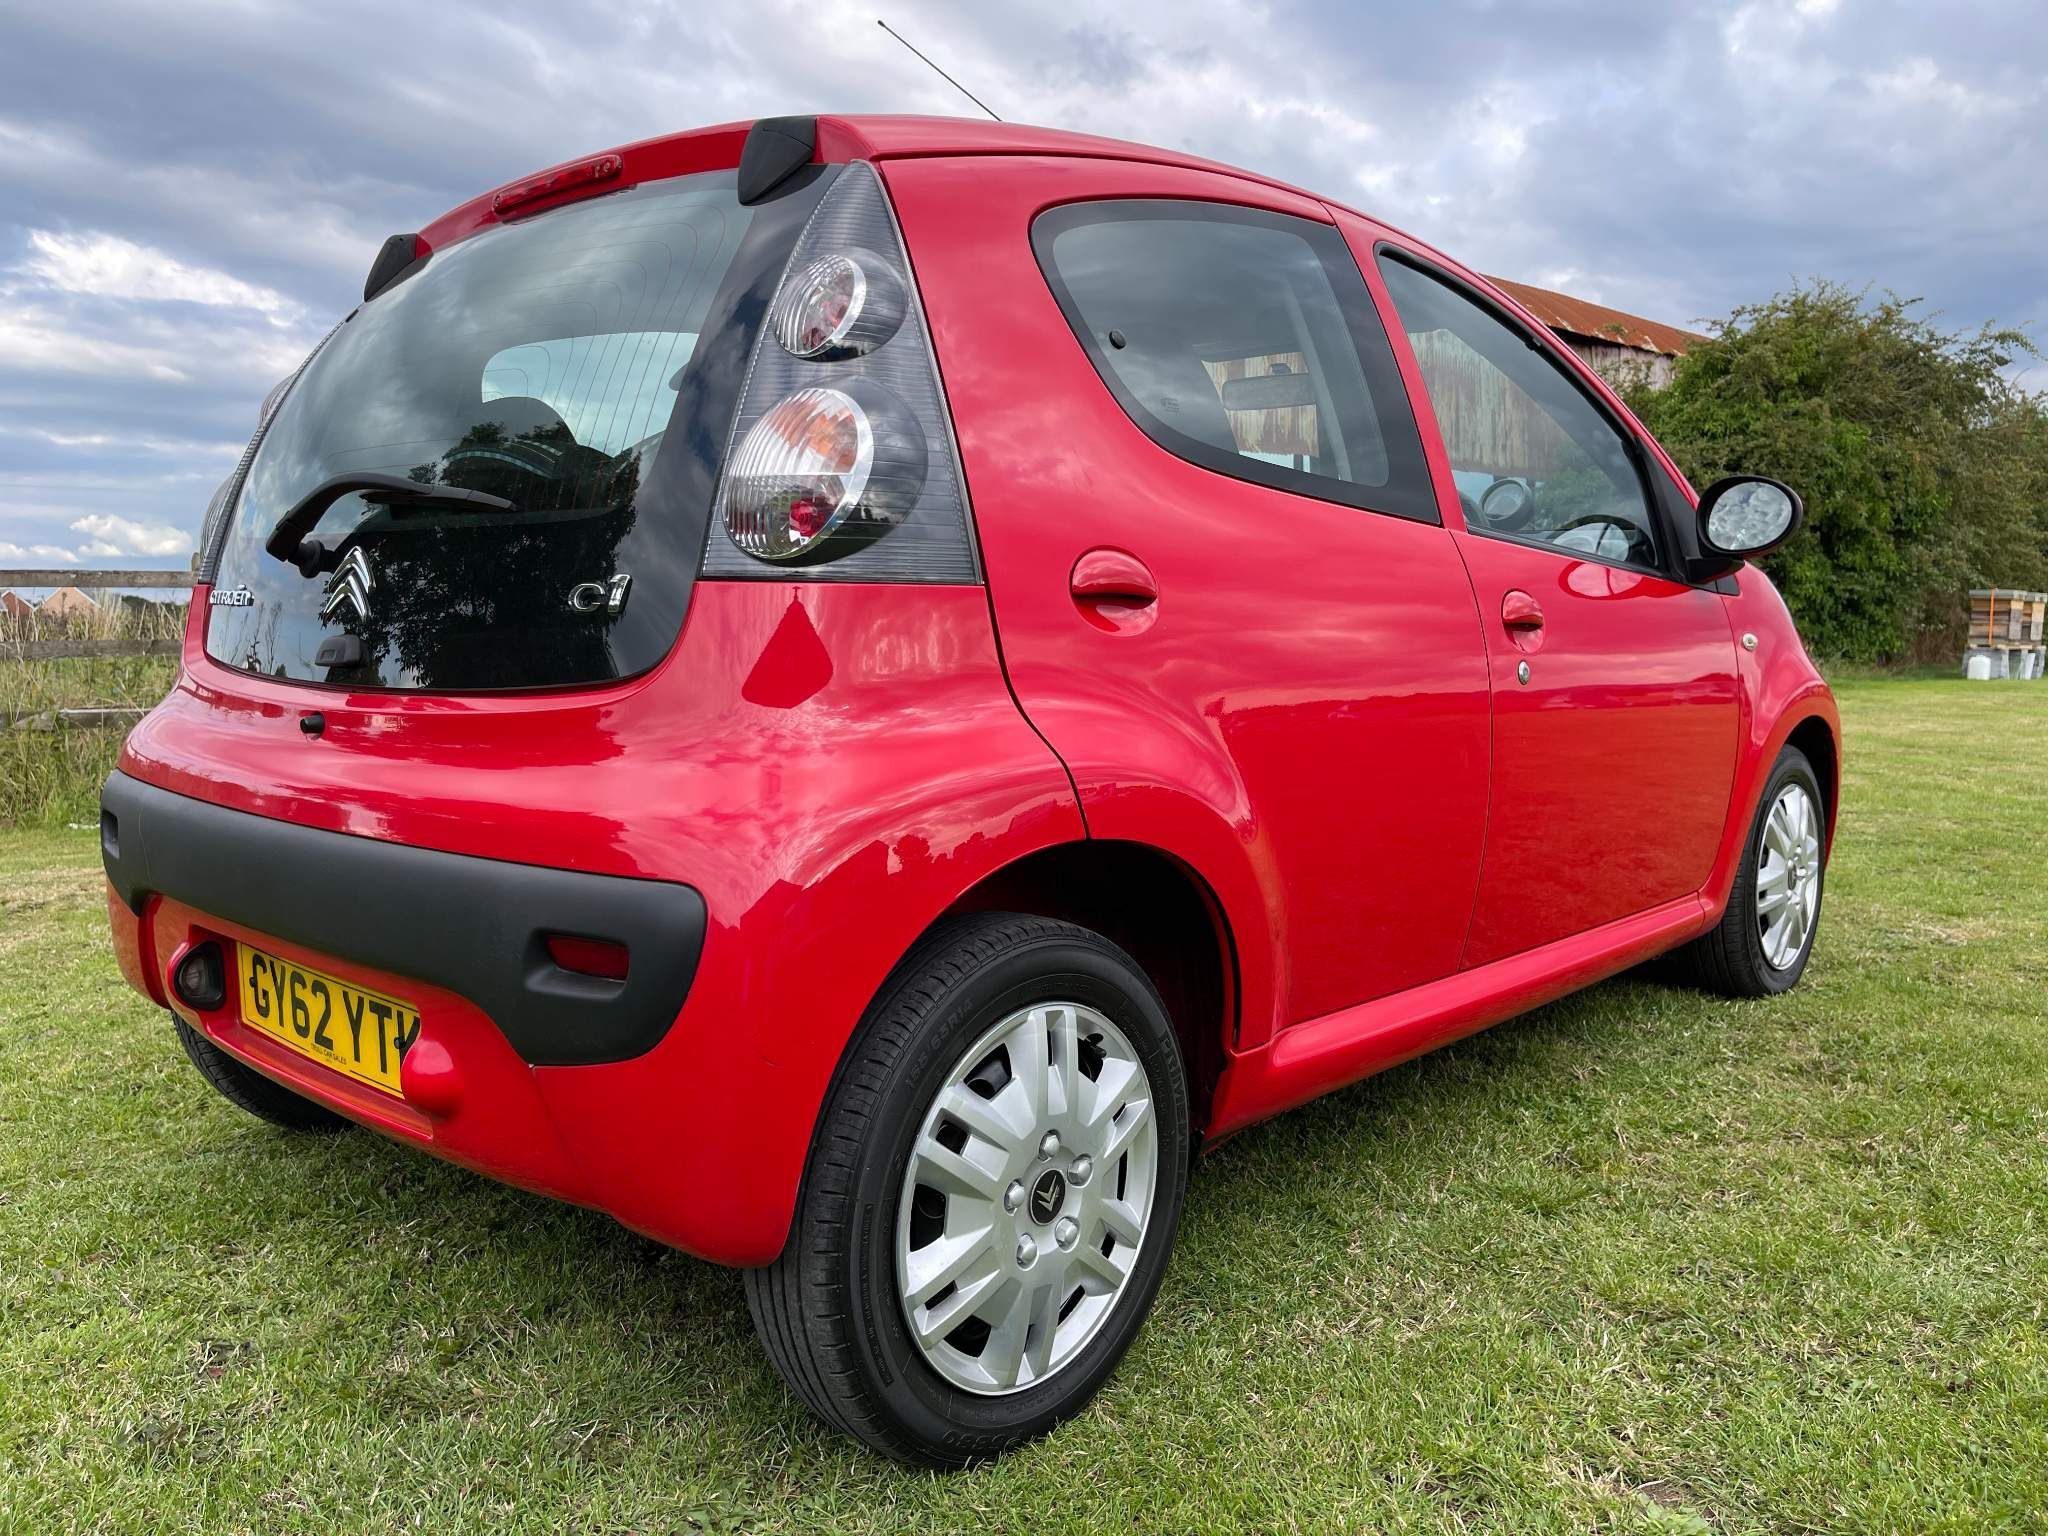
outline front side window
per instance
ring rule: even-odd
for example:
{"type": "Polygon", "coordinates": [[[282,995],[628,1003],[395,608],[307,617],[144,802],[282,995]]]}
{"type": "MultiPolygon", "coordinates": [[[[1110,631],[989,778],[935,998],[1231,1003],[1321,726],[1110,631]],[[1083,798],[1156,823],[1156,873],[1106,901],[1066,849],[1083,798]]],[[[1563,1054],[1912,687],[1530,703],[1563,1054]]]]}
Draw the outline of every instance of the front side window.
{"type": "Polygon", "coordinates": [[[1043,270],[1084,348],[1121,406],[1156,443],[1186,460],[1240,479],[1425,521],[1437,520],[1419,440],[1390,347],[1347,248],[1337,230],[1310,221],[1234,206],[1167,200],[1129,200],[1063,206],[1039,216],[1031,235],[1043,270]]]}
{"type": "Polygon", "coordinates": [[[1548,545],[1607,561],[1656,569],[1663,564],[1651,508],[1628,441],[1538,344],[1453,286],[1400,260],[1382,256],[1381,270],[1416,357],[1454,475],[1464,518],[1471,532],[1548,545]]]}

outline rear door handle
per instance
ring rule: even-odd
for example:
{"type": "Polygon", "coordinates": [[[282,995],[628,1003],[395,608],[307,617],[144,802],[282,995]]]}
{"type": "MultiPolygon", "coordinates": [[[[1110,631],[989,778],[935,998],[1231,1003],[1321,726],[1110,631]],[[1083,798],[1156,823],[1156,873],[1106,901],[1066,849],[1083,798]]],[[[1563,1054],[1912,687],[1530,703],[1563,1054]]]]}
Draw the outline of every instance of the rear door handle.
{"type": "Polygon", "coordinates": [[[1532,596],[1518,589],[1511,589],[1504,595],[1502,607],[1502,624],[1510,631],[1534,631],[1543,629],[1544,617],[1540,606],[1532,596]]]}
{"type": "Polygon", "coordinates": [[[1159,594],[1155,578],[1142,561],[1125,551],[1105,547],[1088,550],[1078,558],[1070,574],[1070,589],[1075,602],[1089,605],[1114,604],[1142,607],[1156,603],[1159,594]]]}

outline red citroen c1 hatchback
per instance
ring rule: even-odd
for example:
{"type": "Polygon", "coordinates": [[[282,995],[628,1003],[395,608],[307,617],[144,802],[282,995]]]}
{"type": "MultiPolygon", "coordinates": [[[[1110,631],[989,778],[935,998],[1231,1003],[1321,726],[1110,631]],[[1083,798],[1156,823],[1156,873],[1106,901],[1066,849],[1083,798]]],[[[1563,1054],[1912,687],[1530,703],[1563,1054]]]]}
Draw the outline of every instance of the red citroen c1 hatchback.
{"type": "Polygon", "coordinates": [[[773,1364],[816,1412],[894,1456],[950,1466],[999,1451],[1083,1406],[1134,1339],[1172,1248],[1193,1150],[1244,1125],[1680,946],[1707,985],[1751,997],[1791,987],[1808,961],[1838,796],[1838,717],[1776,591],[1745,559],[1789,535],[1801,510],[1784,486],[1743,478],[1695,494],[1603,383],[1483,278],[1369,218],[1257,176],[1129,144],[982,122],[817,117],[724,126],[636,144],[501,188],[385,245],[358,306],[265,404],[256,438],[209,512],[178,684],[130,736],[101,818],[114,944],[127,979],[164,1008],[199,1071],[237,1105],[293,1129],[362,1125],[746,1271],[750,1307],[773,1364]]]}

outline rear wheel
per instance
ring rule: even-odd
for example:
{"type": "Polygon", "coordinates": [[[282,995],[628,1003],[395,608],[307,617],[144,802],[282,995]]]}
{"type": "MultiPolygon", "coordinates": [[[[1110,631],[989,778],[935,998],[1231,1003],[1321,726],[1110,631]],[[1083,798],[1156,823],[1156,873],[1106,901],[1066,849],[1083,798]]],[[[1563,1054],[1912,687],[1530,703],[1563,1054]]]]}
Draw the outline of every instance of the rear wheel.
{"type": "Polygon", "coordinates": [[[172,1018],[179,1040],[196,1070],[225,1098],[248,1113],[283,1128],[300,1131],[331,1131],[346,1128],[352,1122],[295,1093],[234,1059],[173,1013],[172,1018]]]}
{"type": "Polygon", "coordinates": [[[904,961],[866,1018],[823,1108],[788,1245],[774,1265],[747,1273],[748,1304],[770,1357],[787,1382],[823,1418],[898,1459],[930,1465],[962,1466],[1045,1431],[1093,1397],[1134,1337],[1159,1285],[1179,1219],[1189,1160],[1189,1113],[1179,1046],[1158,994],[1126,954],[1101,936],[1061,921],[982,914],[946,923],[904,961]]]}
{"type": "Polygon", "coordinates": [[[1805,754],[1788,745],[1780,755],[1761,795],[1741,867],[1721,923],[1680,952],[1699,984],[1731,997],[1763,997],[1790,990],[1804,973],[1818,929],[1824,880],[1824,805],[1818,780],[1805,754]]]}

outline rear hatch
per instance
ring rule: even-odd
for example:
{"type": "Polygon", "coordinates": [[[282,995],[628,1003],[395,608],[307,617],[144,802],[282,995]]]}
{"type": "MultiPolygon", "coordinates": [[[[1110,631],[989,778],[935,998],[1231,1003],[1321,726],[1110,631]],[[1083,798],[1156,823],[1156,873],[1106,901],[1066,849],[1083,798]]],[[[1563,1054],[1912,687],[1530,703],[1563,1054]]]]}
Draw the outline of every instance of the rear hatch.
{"type": "Polygon", "coordinates": [[[616,1060],[647,1051],[676,1018],[702,948],[704,904],[658,808],[706,802],[702,769],[675,746],[712,733],[730,689],[659,663],[674,649],[692,597],[720,464],[769,300],[833,170],[815,166],[772,199],[743,206],[730,168],[617,184],[438,243],[394,279],[380,267],[368,296],[274,397],[243,467],[208,517],[183,670],[169,697],[134,729],[101,801],[114,930],[143,989],[163,1000],[182,956],[218,948],[230,986],[217,1001],[179,989],[188,1017],[246,1060],[355,1115],[537,1188],[576,1193],[545,1132],[526,1065],[616,1060]]]}
{"type": "Polygon", "coordinates": [[[261,436],[237,495],[210,520],[199,574],[213,581],[203,647],[214,662],[261,677],[353,689],[463,693],[587,687],[651,668],[675,644],[699,563],[717,470],[760,315],[821,186],[813,182],[757,208],[741,205],[731,170],[649,182],[492,227],[431,254],[343,321],[288,388],[261,436]],[[299,563],[266,549],[282,519],[326,486],[331,503],[305,528],[299,563]],[[382,477],[403,488],[331,491],[353,477],[382,477]]]}
{"type": "Polygon", "coordinates": [[[763,186],[744,169],[756,131],[713,129],[607,153],[617,177],[509,220],[484,196],[427,228],[433,249],[394,276],[381,259],[371,292],[282,391],[239,476],[210,515],[179,684],[127,739],[121,771],[171,793],[303,826],[477,857],[640,877],[689,879],[732,840],[717,824],[786,789],[760,735],[846,729],[899,706],[903,686],[994,687],[1002,698],[956,451],[906,256],[878,174],[866,162],[795,164],[763,186]],[[794,711],[834,675],[817,636],[838,630],[861,707],[794,711]],[[966,651],[935,643],[925,632],[939,606],[979,622],[966,651]],[[789,693],[782,635],[795,636],[809,692],[789,693]]]}

